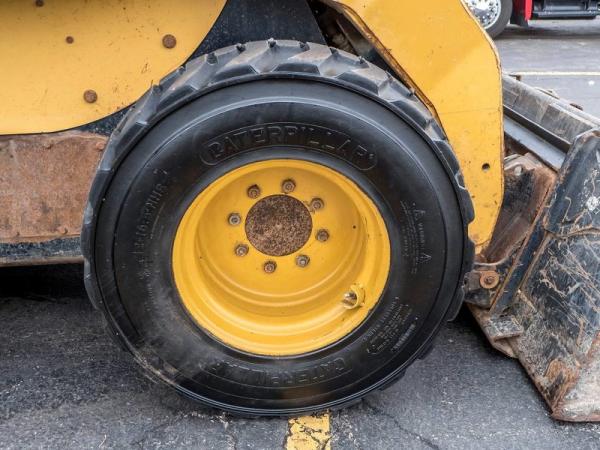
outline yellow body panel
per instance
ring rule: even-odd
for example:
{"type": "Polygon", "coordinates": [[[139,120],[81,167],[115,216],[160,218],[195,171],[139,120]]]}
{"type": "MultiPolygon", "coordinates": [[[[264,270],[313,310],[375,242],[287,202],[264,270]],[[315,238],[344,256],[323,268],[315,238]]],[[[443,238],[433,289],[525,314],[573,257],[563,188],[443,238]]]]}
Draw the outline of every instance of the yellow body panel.
{"type": "MultiPolygon", "coordinates": [[[[296,160],[269,160],[250,164],[229,172],[211,184],[198,195],[186,212],[178,227],[173,248],[173,272],[178,291],[188,312],[200,326],[230,346],[256,354],[271,355],[296,355],[316,350],[339,341],[361,324],[378,302],[388,279],[390,267],[390,244],[387,229],[379,210],[366,194],[351,180],[330,168],[311,162],[296,160]],[[248,221],[254,206],[275,196],[299,203],[310,217],[312,228],[305,241],[290,252],[275,256],[254,245],[248,221]],[[285,180],[293,180],[295,187],[292,192],[283,194],[282,185],[285,180]],[[357,303],[348,306],[344,297],[351,292],[357,303]],[[309,264],[299,266],[297,258],[302,255],[309,258],[309,264]],[[251,198],[247,193],[250,188],[259,188],[260,194],[251,198]],[[327,230],[327,239],[319,239],[319,230],[327,230]],[[265,263],[275,263],[273,271],[265,271],[265,263]],[[232,214],[239,215],[235,225],[228,220],[232,214]],[[317,198],[323,206],[316,209],[311,206],[317,198]],[[242,255],[236,253],[240,245],[246,248],[242,255]]],[[[271,241],[281,239],[272,237],[273,228],[261,231],[271,241]]],[[[272,224],[274,229],[287,229],[283,221],[272,224]]]]}
{"type": "MultiPolygon", "coordinates": [[[[204,39],[227,0],[156,0],[149,2],[130,0],[111,0],[24,2],[17,0],[0,1],[0,17],[5,17],[0,33],[0,134],[38,133],[61,130],[92,122],[115,112],[134,102],[153,84],[185,61],[204,39]],[[166,35],[175,36],[175,47],[162,42],[166,35]]],[[[492,43],[460,0],[430,0],[426,2],[389,0],[324,0],[344,14],[374,45],[403,80],[414,87],[418,94],[440,121],[457,156],[468,188],[474,201],[476,217],[470,228],[471,237],[480,249],[490,240],[500,208],[503,194],[502,161],[503,154],[501,86],[498,59],[492,43]]]]}
{"type": "MultiPolygon", "coordinates": [[[[213,25],[225,4],[225,0],[200,1],[196,0],[99,0],[77,1],[47,0],[43,2],[16,0],[2,0],[0,4],[2,23],[0,30],[0,134],[14,134],[56,131],[86,124],[111,114],[134,102],[153,84],[182,64],[195,50],[213,25]],[[97,98],[95,102],[87,103],[83,96],[86,91],[94,91],[97,98]],[[175,42],[168,36],[163,44],[166,35],[174,36],[175,42]]],[[[88,94],[88,100],[93,100],[95,96],[88,94]]]]}
{"type": "Polygon", "coordinates": [[[503,129],[502,118],[501,73],[497,54],[491,41],[460,0],[430,0],[426,1],[392,0],[327,0],[326,2],[340,11],[370,40],[403,80],[411,85],[440,121],[456,154],[475,207],[475,219],[470,228],[470,236],[480,250],[491,239],[503,198],[503,129]]]}

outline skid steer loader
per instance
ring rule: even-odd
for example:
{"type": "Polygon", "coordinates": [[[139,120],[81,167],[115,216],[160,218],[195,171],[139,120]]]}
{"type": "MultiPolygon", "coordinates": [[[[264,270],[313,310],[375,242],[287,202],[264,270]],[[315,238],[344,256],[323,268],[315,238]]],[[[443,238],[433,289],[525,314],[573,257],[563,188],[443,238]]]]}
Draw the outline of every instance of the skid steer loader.
{"type": "Polygon", "coordinates": [[[346,406],[396,381],[413,361],[426,355],[440,329],[466,302],[494,347],[521,361],[559,420],[600,420],[600,260],[600,122],[562,101],[502,75],[493,45],[462,1],[400,2],[393,0],[213,0],[5,1],[0,3],[3,28],[0,44],[0,266],[84,262],[86,289],[112,335],[152,377],[205,404],[243,415],[293,415],[346,406]]]}

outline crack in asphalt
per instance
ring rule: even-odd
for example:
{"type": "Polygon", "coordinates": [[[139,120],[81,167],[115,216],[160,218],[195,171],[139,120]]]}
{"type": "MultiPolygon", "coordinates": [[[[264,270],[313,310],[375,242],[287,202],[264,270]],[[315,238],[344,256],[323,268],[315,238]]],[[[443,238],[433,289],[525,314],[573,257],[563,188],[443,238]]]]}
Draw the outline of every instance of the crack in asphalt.
{"type": "Polygon", "coordinates": [[[151,437],[151,434],[153,434],[160,430],[176,424],[185,418],[186,418],[186,414],[182,414],[177,417],[172,418],[155,426],[144,432],[141,438],[137,440],[130,443],[129,445],[136,446],[140,448],[144,448],[143,443],[151,437]]]}
{"type": "Polygon", "coordinates": [[[411,430],[407,429],[400,424],[397,418],[392,415],[386,411],[374,405],[367,399],[363,399],[363,404],[369,409],[373,412],[382,415],[387,418],[391,420],[400,430],[424,443],[428,447],[432,449],[438,450],[441,448],[429,439],[423,436],[418,433],[411,430]]]}

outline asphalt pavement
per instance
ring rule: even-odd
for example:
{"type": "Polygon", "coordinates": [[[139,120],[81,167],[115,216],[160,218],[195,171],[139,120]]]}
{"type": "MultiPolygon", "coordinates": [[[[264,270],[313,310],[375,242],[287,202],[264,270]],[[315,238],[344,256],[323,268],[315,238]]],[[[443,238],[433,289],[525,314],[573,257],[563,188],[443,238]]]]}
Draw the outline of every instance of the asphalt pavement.
{"type": "MultiPolygon", "coordinates": [[[[282,449],[289,440],[288,420],[280,419],[241,419],[201,407],[182,398],[165,386],[155,384],[144,376],[126,353],[122,352],[105,333],[100,317],[88,302],[83,286],[81,266],[14,268],[0,270],[0,448],[131,448],[282,449]]],[[[600,449],[600,424],[567,424],[551,420],[546,406],[519,364],[491,348],[467,312],[463,311],[456,322],[446,325],[429,357],[413,365],[402,380],[384,392],[373,394],[357,406],[330,414],[331,441],[324,444],[334,449],[396,449],[401,448],[488,449],[600,449]]],[[[581,105],[590,113],[600,114],[600,21],[538,22],[529,30],[510,28],[497,42],[505,70],[522,74],[524,81],[549,89],[581,105]]]]}

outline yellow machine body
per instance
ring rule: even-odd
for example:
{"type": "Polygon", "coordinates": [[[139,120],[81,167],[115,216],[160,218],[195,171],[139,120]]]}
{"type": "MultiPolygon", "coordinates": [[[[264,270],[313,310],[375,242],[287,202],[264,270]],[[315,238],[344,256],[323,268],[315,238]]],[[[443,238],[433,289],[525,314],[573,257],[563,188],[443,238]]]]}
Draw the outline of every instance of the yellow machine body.
{"type": "Polygon", "coordinates": [[[98,120],[134,103],[152,85],[182,64],[195,50],[211,28],[225,4],[225,0],[155,0],[148,2],[129,0],[113,0],[24,2],[17,0],[0,1],[0,17],[5,18],[0,32],[0,134],[20,134],[58,131],[75,127],[98,120]]]}
{"type": "Polygon", "coordinates": [[[374,46],[402,80],[412,86],[440,121],[458,159],[475,208],[475,219],[469,230],[470,236],[480,250],[490,241],[503,200],[503,122],[501,73],[498,56],[492,42],[470,13],[462,1],[432,0],[425,2],[389,0],[341,0],[327,2],[341,10],[374,46]]]}
{"type": "MultiPolygon", "coordinates": [[[[134,103],[148,88],[188,59],[206,36],[222,11],[227,0],[157,0],[150,2],[127,0],[92,0],[85,2],[24,2],[8,0],[0,3],[0,16],[12,18],[4,21],[0,43],[0,134],[22,134],[61,131],[96,121],[134,103]]],[[[386,0],[325,0],[327,4],[345,15],[374,46],[402,80],[412,86],[440,122],[460,163],[462,172],[475,206],[475,219],[470,228],[471,237],[481,250],[490,240],[500,208],[503,194],[502,164],[503,150],[500,68],[494,46],[460,0],[432,0],[425,2],[386,0]]]]}

